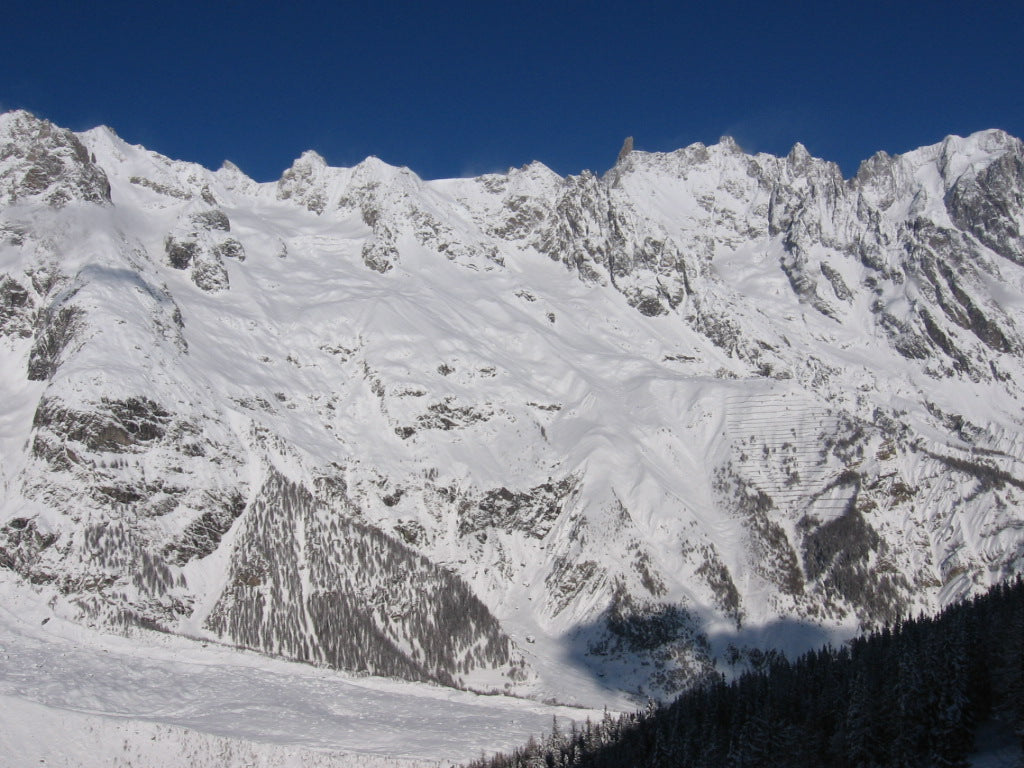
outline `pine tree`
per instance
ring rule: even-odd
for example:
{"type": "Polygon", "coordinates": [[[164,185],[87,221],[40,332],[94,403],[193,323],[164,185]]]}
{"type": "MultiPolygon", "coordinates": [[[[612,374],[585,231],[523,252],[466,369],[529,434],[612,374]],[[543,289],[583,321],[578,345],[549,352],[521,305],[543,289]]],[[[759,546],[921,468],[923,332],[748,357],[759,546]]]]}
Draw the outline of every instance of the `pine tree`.
{"type": "Polygon", "coordinates": [[[961,614],[954,615],[950,630],[942,635],[940,656],[943,670],[938,695],[938,708],[932,734],[932,761],[941,768],[964,768],[968,765],[967,756],[972,746],[973,721],[968,693],[969,683],[967,671],[968,659],[965,624],[961,614]]]}
{"type": "Polygon", "coordinates": [[[845,748],[851,768],[869,768],[878,764],[878,745],[876,741],[877,726],[874,717],[874,704],[868,685],[866,673],[862,670],[857,672],[851,684],[844,731],[845,748]]]}
{"type": "Polygon", "coordinates": [[[613,718],[607,712],[601,722],[550,742],[517,753],[513,763],[495,762],[485,768],[550,768],[579,765],[583,768],[707,768],[765,766],[776,768],[880,766],[899,768],[966,765],[975,724],[984,716],[1021,727],[1024,717],[1024,582],[993,589],[990,595],[946,610],[941,616],[906,621],[878,635],[835,649],[825,648],[791,663],[773,662],[762,672],[747,674],[728,686],[720,680],[684,694],[669,707],[613,718]]]}
{"type": "Polygon", "coordinates": [[[925,691],[923,678],[920,671],[919,663],[915,658],[916,646],[908,644],[899,656],[897,663],[895,725],[893,742],[890,752],[893,768],[922,768],[928,733],[928,724],[924,708],[925,691]]]}

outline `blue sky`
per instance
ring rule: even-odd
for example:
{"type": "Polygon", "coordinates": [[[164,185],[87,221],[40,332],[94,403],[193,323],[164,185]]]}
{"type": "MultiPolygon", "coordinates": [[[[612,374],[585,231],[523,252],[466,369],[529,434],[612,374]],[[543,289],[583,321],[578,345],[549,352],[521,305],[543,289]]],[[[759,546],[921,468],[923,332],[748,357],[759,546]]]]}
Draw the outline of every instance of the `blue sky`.
{"type": "Polygon", "coordinates": [[[879,149],[896,152],[992,126],[1024,136],[1024,2],[782,3],[718,2],[712,4],[568,1],[385,3],[305,2],[294,8],[272,2],[74,3],[7,0],[0,29],[0,108],[23,108],[77,130],[108,123],[125,139],[165,154],[216,168],[227,157],[259,181],[275,179],[305,149],[316,149],[333,165],[352,165],[371,153],[429,178],[471,175],[540,160],[562,174],[610,167],[625,136],[634,135],[638,149],[664,151],[730,134],[747,150],[784,154],[796,140],[853,174],[859,161],[879,149]]]}

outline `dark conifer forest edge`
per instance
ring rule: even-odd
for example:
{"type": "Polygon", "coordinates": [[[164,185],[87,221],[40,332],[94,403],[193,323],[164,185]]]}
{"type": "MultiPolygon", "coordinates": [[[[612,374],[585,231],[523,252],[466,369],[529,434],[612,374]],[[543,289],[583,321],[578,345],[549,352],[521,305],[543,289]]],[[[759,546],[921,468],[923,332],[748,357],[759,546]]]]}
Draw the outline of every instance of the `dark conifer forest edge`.
{"type": "Polygon", "coordinates": [[[587,723],[566,733],[555,726],[551,733],[512,752],[472,762],[468,768],[648,768],[734,766],[853,768],[872,766],[968,766],[979,725],[988,724],[1013,735],[1021,751],[1019,764],[1024,766],[1024,581],[1020,576],[974,598],[949,607],[936,616],[908,619],[837,648],[828,646],[791,661],[776,656],[764,670],[747,672],[731,683],[720,679],[683,693],[669,705],[587,723]]]}

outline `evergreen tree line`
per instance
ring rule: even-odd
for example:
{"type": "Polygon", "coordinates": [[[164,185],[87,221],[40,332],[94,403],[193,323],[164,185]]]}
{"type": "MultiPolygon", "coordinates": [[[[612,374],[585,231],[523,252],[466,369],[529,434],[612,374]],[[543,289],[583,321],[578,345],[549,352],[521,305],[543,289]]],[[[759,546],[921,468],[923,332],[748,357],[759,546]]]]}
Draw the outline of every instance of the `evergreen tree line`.
{"type": "Polygon", "coordinates": [[[526,675],[521,656],[513,658],[512,645],[497,621],[464,581],[380,530],[322,508],[308,490],[273,472],[251,505],[236,536],[228,583],[206,621],[207,628],[243,647],[337,668],[460,687],[466,684],[462,675],[481,669],[500,669],[511,677],[526,675]]]}
{"type": "Polygon", "coordinates": [[[937,616],[906,620],[838,648],[828,647],[808,653],[793,662],[777,656],[763,671],[749,672],[728,684],[722,678],[684,693],[669,705],[577,726],[567,733],[555,727],[552,733],[513,752],[475,761],[469,768],[680,768],[833,766],[837,768],[967,766],[978,724],[996,720],[1016,735],[1024,764],[1024,581],[1018,576],[983,595],[950,607],[937,616]]]}

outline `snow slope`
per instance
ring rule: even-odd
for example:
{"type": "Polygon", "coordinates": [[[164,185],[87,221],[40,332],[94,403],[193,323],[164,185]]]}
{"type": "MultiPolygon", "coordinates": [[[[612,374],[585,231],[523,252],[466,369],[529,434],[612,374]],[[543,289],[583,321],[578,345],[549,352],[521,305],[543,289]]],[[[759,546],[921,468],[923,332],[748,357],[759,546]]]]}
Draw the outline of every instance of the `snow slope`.
{"type": "Polygon", "coordinates": [[[484,697],[443,688],[370,677],[354,677],[171,636],[142,632],[127,638],[112,637],[56,619],[40,624],[52,614],[7,575],[4,579],[6,601],[0,613],[0,763],[5,766],[52,765],[83,766],[251,766],[437,766],[466,761],[486,752],[509,749],[550,727],[554,716],[566,727],[570,719],[601,717],[593,711],[548,706],[506,697],[484,697]]]}
{"type": "Polygon", "coordinates": [[[1024,567],[1024,434],[1019,403],[1024,372],[1024,148],[1004,132],[988,131],[897,156],[875,155],[852,180],[797,145],[786,158],[745,154],[730,140],[663,153],[627,152],[607,174],[560,177],[538,164],[472,179],[427,181],[373,158],[342,170],[307,152],[275,183],[257,184],[228,162],[216,172],[129,145],[105,127],[76,135],[19,111],[0,116],[0,477],[0,565],[33,584],[61,618],[121,631],[150,626],[328,667],[597,706],[621,696],[666,696],[712,672],[728,646],[804,648],[978,591],[1024,567]]]}

